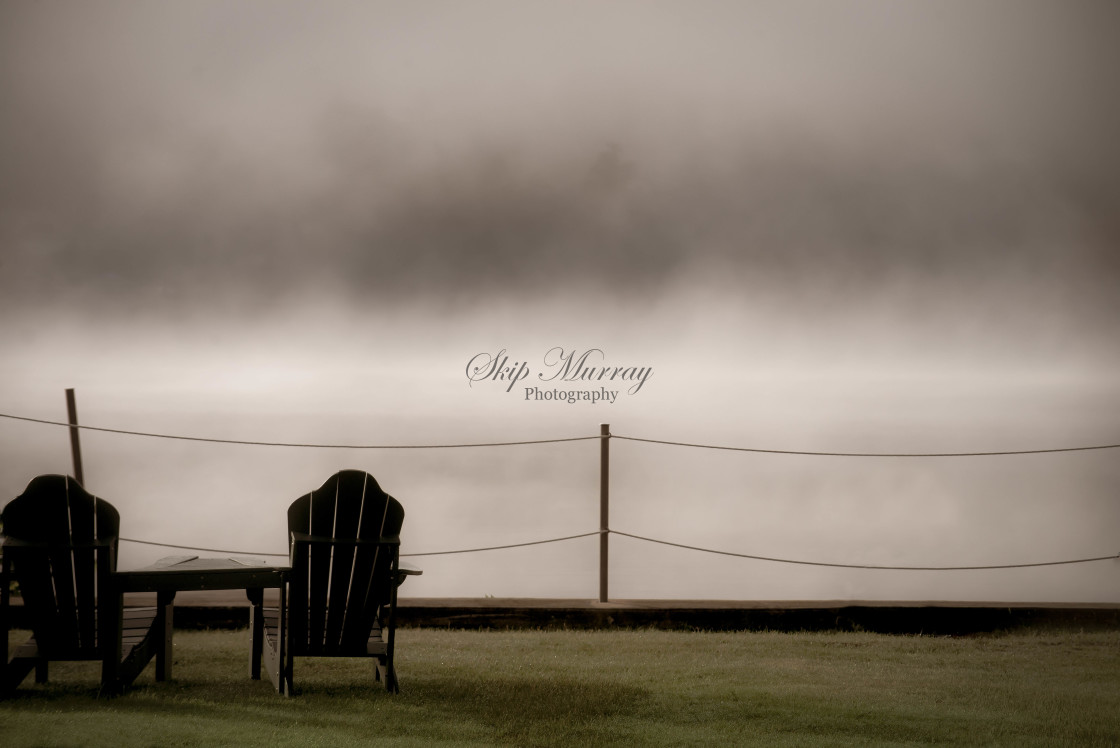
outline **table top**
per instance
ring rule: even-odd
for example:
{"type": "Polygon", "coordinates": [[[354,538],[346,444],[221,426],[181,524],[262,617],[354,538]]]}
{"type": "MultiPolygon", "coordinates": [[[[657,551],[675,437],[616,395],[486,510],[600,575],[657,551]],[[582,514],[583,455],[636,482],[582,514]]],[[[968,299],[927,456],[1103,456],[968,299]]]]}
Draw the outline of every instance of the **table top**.
{"type": "Polygon", "coordinates": [[[201,557],[194,555],[175,555],[161,558],[149,566],[117,573],[149,572],[176,573],[204,570],[240,570],[244,568],[261,569],[288,569],[287,564],[273,564],[260,559],[241,559],[230,557],[201,557]]]}
{"type": "Polygon", "coordinates": [[[203,558],[196,556],[172,556],[161,559],[149,566],[138,569],[116,571],[115,577],[122,590],[128,592],[144,591],[240,589],[281,587],[291,567],[269,564],[265,561],[236,559],[231,557],[203,558]]]}
{"type": "MultiPolygon", "coordinates": [[[[122,591],[133,592],[276,588],[282,586],[291,570],[289,566],[272,564],[259,559],[239,559],[231,557],[204,557],[181,555],[162,558],[150,566],[128,570],[119,570],[114,574],[122,591]]],[[[409,566],[401,566],[397,571],[402,577],[423,574],[420,569],[409,566]]]]}

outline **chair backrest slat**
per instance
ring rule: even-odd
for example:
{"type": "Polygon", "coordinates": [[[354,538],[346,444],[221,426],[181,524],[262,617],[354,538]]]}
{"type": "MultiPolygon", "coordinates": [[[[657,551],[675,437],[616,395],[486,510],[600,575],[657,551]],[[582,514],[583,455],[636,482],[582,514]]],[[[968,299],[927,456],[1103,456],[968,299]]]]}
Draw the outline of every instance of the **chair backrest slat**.
{"type": "MultiPolygon", "coordinates": [[[[339,640],[342,624],[347,615],[351,597],[350,586],[355,558],[355,546],[339,544],[331,547],[332,556],[331,571],[327,579],[328,603],[324,624],[323,644],[328,647],[335,646],[339,640]]],[[[337,538],[352,538],[359,525],[359,519],[362,513],[365,485],[356,490],[358,501],[339,500],[343,492],[347,495],[355,491],[354,485],[344,485],[345,481],[340,479],[336,492],[334,504],[334,524],[329,536],[337,538]]]]}
{"type": "MultiPolygon", "coordinates": [[[[322,646],[328,588],[322,581],[328,578],[331,570],[332,548],[328,546],[313,545],[308,548],[309,563],[308,570],[308,579],[316,582],[308,584],[308,626],[309,646],[322,646]]],[[[334,504],[337,498],[327,491],[312,492],[309,497],[308,534],[330,535],[334,518],[334,504]]]]}
{"type": "Polygon", "coordinates": [[[71,544],[75,547],[70,552],[73,575],[73,593],[75,605],[75,620],[79,645],[83,647],[96,646],[97,626],[96,606],[97,594],[97,552],[95,547],[81,547],[93,545],[96,540],[97,522],[96,506],[100,501],[92,495],[92,507],[76,496],[76,501],[68,499],[71,544]]]}

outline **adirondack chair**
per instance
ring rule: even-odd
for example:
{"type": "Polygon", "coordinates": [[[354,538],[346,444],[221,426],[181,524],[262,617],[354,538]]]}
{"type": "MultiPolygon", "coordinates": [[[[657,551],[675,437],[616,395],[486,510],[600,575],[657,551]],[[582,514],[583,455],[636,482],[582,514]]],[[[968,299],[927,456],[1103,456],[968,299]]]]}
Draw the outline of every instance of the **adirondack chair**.
{"type": "Polygon", "coordinates": [[[394,665],[396,590],[404,575],[399,570],[399,534],[405,514],[401,504],[382,490],[374,477],[362,471],[344,470],[330,477],[320,488],[296,500],[288,509],[291,573],[286,587],[281,590],[280,609],[264,610],[264,662],[272,682],[281,694],[292,695],[294,657],[372,657],[375,681],[382,681],[389,692],[399,691],[394,665]]]}
{"type": "Polygon", "coordinates": [[[2,515],[4,539],[0,633],[5,642],[5,655],[0,666],[0,695],[11,694],[34,668],[38,684],[47,682],[49,660],[101,660],[101,692],[115,694],[130,685],[154,656],[156,660],[156,678],[163,681],[170,652],[166,628],[170,622],[170,605],[125,609],[113,582],[119,534],[119,514],[111,504],[86,492],[75,479],[60,475],[45,475],[34,478],[23,493],[5,506],[2,515]],[[12,623],[9,587],[10,579],[17,581],[23,602],[23,613],[34,635],[8,658],[8,633],[12,623]]]}

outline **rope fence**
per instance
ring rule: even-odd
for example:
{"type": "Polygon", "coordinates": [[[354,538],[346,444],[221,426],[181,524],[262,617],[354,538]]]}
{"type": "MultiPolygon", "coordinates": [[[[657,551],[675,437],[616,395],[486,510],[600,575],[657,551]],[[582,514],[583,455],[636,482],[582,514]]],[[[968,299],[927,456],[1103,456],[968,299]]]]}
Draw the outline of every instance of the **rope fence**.
{"type": "Polygon", "coordinates": [[[956,566],[901,566],[853,564],[787,559],[723,551],[650,538],[611,529],[613,534],[651,543],[681,548],[708,553],[776,563],[836,568],[871,570],[932,571],[990,570],[1039,567],[1078,564],[1109,560],[1120,559],[1120,553],[1108,556],[1057,561],[990,565],[956,566]]]}
{"type": "Polygon", "coordinates": [[[809,456],[846,457],[903,458],[983,457],[1056,453],[1111,449],[1120,448],[1120,444],[1053,448],[1045,449],[970,452],[924,453],[889,453],[798,451],[724,446],[668,441],[618,435],[611,435],[616,439],[664,445],[715,450],[722,450],[755,453],[809,456]]]}
{"type": "Polygon", "coordinates": [[[399,449],[440,449],[509,446],[555,443],[601,439],[599,435],[591,436],[519,441],[451,444],[396,445],[343,444],[301,443],[227,439],[146,432],[84,425],[0,413],[0,417],[9,419],[97,432],[162,439],[236,445],[274,447],[324,449],[354,449],[358,450],[399,449]]]}
{"type": "Polygon", "coordinates": [[[896,458],[982,457],[1055,453],[1113,449],[1120,448],[1120,443],[1100,445],[1016,450],[964,452],[901,453],[839,452],[770,449],[703,444],[652,439],[614,434],[600,434],[585,436],[500,442],[437,444],[340,444],[281,442],[229,439],[148,432],[93,426],[0,413],[1,418],[89,431],[141,437],[236,445],[295,448],[375,450],[412,449],[439,449],[497,447],[556,443],[606,439],[614,439],[682,447],[754,453],[808,456],[896,458]]]}
{"type": "MultiPolygon", "coordinates": [[[[677,447],[752,453],[821,457],[881,458],[952,458],[1067,453],[1120,448],[1120,444],[973,452],[889,453],[783,450],[681,442],[612,434],[604,423],[598,435],[516,441],[442,444],[327,444],[228,439],[147,432],[76,424],[76,410],[70,400],[70,423],[1,413],[0,418],[69,428],[74,441],[78,429],[89,431],[140,437],[235,445],[295,448],[374,450],[478,448],[530,445],[596,440],[601,442],[601,497],[602,527],[597,531],[546,539],[483,547],[401,554],[402,557],[421,557],[484,552],[555,543],[595,536],[600,536],[601,601],[606,601],[606,541],[611,534],[647,543],[718,555],[773,563],[847,569],[904,571],[963,571],[1020,569],[1092,563],[1120,559],[1120,554],[1051,561],[983,565],[929,566],[856,564],[773,557],[714,549],[653,538],[610,529],[607,523],[609,443],[612,439],[677,447]]],[[[145,545],[201,552],[287,558],[287,553],[268,553],[189,546],[122,537],[121,541],[145,545]]],[[[75,440],[75,464],[80,464],[75,440]]]]}
{"type": "MultiPolygon", "coordinates": [[[[548,539],[485,547],[442,551],[411,553],[401,553],[400,557],[420,557],[471,553],[515,548],[560,542],[575,539],[600,535],[602,531],[594,531],[586,533],[548,539]]],[[[226,554],[277,557],[289,557],[288,553],[257,552],[199,547],[173,544],[120,537],[121,541],[147,545],[177,549],[226,554]]]]}
{"type": "Polygon", "coordinates": [[[486,547],[469,549],[401,554],[402,557],[412,557],[445,555],[480,552],[538,545],[552,543],[581,538],[600,535],[602,531],[594,531],[586,533],[542,540],[486,547]]]}
{"type": "MultiPolygon", "coordinates": [[[[465,549],[399,554],[403,557],[420,557],[472,553],[540,545],[607,534],[612,534],[646,542],[713,554],[775,563],[824,567],[869,570],[922,571],[949,571],[994,570],[1070,565],[1112,560],[1120,560],[1120,553],[1106,556],[1054,561],[1006,564],[958,566],[901,566],[840,563],[780,558],[726,551],[679,543],[637,535],[617,530],[601,530],[555,538],[501,545],[465,549]]],[[[120,541],[178,549],[228,554],[279,557],[288,558],[287,553],[270,553],[208,548],[154,542],[121,537],[120,541]]]]}

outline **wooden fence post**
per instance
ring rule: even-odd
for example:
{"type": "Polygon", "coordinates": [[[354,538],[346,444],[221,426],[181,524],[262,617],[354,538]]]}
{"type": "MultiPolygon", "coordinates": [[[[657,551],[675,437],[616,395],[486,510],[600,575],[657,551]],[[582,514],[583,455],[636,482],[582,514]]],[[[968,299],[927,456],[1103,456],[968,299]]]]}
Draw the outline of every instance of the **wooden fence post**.
{"type": "Polygon", "coordinates": [[[608,602],[608,567],[609,545],[609,447],[610,431],[609,424],[601,424],[600,452],[601,460],[600,493],[600,559],[599,602],[608,602]]]}
{"type": "Polygon", "coordinates": [[[82,464],[75,394],[74,389],[70,388],[65,390],[67,403],[71,447],[74,472],[74,477],[79,484],[84,487],[84,478],[82,464]]]}

